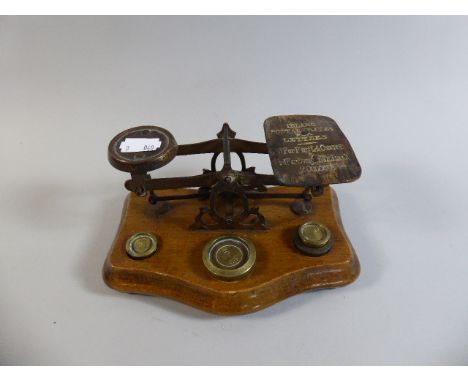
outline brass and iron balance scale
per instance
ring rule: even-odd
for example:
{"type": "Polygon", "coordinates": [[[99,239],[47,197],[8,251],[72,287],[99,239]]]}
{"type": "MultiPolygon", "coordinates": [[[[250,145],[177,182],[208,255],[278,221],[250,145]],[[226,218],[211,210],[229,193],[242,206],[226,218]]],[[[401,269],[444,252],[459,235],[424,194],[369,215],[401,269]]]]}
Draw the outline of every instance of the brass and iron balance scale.
{"type": "Polygon", "coordinates": [[[126,199],[118,232],[104,265],[103,274],[105,282],[114,289],[125,292],[165,296],[210,312],[220,314],[239,314],[257,311],[292,295],[308,290],[337,287],[349,284],[359,276],[359,262],[342,226],[336,194],[329,185],[354,181],[360,177],[361,168],[348,141],[333,119],[307,114],[269,117],[264,123],[266,143],[237,139],[234,131],[225,123],[215,139],[199,143],[179,145],[169,131],[155,126],[142,126],[124,130],[109,143],[108,158],[113,167],[131,174],[124,187],[131,192],[126,199]],[[198,175],[185,177],[151,178],[149,172],[165,166],[177,156],[212,153],[211,166],[198,175]],[[255,167],[247,167],[244,153],[269,154],[274,175],[256,173],[255,167]],[[231,154],[239,156],[242,169],[234,170],[231,165],[231,154]],[[216,160],[222,153],[224,162],[220,170],[216,170],[216,160]]]}

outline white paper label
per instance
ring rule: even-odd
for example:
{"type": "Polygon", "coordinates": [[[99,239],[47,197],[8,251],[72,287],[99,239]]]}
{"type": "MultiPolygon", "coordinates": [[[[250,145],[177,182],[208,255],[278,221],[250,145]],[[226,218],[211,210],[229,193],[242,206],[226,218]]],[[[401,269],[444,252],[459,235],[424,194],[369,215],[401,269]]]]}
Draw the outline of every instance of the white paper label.
{"type": "Polygon", "coordinates": [[[120,151],[124,153],[128,153],[148,151],[154,151],[158,149],[162,144],[159,138],[127,138],[120,143],[120,151]]]}

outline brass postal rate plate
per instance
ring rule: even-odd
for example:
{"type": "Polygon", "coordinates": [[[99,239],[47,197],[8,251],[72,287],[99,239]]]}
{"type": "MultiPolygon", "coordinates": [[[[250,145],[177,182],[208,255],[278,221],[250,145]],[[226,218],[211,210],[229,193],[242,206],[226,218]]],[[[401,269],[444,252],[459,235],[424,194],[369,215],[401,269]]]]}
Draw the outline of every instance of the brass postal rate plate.
{"type": "Polygon", "coordinates": [[[292,186],[318,186],[350,182],[359,178],[361,174],[361,168],[350,144],[334,120],[328,117],[311,115],[290,115],[272,117],[265,120],[264,125],[267,146],[274,174],[283,185],[292,186]]]}

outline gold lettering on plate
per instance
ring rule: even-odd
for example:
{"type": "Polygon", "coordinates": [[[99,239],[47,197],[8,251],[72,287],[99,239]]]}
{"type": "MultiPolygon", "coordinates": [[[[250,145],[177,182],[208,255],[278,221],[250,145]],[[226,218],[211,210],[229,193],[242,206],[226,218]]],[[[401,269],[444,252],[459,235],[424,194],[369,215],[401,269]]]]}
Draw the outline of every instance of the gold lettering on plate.
{"type": "Polygon", "coordinates": [[[335,144],[329,145],[321,144],[319,145],[304,147],[305,146],[288,147],[286,146],[278,148],[278,151],[283,154],[307,154],[323,152],[330,151],[344,150],[344,144],[335,144]]]}
{"type": "Polygon", "coordinates": [[[270,135],[280,135],[284,146],[277,148],[278,152],[282,154],[278,161],[278,166],[283,167],[293,167],[297,168],[298,175],[303,176],[312,173],[322,174],[333,171],[338,167],[343,166],[346,161],[350,160],[348,154],[343,152],[346,148],[342,143],[330,144],[325,144],[329,137],[326,133],[334,131],[333,127],[325,126],[319,126],[312,121],[297,123],[291,122],[287,124],[285,128],[270,130],[270,135]]]}
{"type": "Polygon", "coordinates": [[[330,132],[334,131],[333,127],[323,126],[314,126],[316,127],[306,128],[287,128],[273,129],[269,131],[270,136],[271,135],[277,135],[294,134],[297,136],[305,136],[317,133],[326,132],[330,132]]]}
{"type": "Polygon", "coordinates": [[[350,159],[349,158],[348,154],[343,154],[341,155],[317,155],[312,157],[304,158],[293,158],[287,157],[283,158],[278,162],[280,166],[288,166],[309,165],[313,165],[325,163],[338,162],[350,159]]]}
{"type": "Polygon", "coordinates": [[[346,139],[341,131],[334,121],[326,117],[316,116],[291,116],[285,117],[271,118],[265,125],[267,144],[274,172],[277,177],[284,185],[321,185],[345,182],[357,179],[360,168],[346,139]]]}

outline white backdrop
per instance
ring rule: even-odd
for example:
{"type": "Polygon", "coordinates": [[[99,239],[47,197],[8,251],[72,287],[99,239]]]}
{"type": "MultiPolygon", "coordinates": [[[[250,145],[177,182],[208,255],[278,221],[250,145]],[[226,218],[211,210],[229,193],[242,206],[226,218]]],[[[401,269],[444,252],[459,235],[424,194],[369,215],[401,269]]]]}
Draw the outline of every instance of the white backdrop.
{"type": "MultiPolygon", "coordinates": [[[[467,204],[468,74],[468,18],[311,17],[289,18],[255,17],[189,17],[171,18],[131,17],[1,17],[0,22],[0,114],[2,179],[0,183],[0,364],[464,364],[468,363],[467,204]],[[164,298],[120,294],[104,286],[100,270],[118,227],[127,175],[112,168],[106,158],[107,142],[121,130],[145,123],[169,128],[180,144],[213,138],[226,120],[241,138],[264,141],[262,123],[267,117],[282,114],[319,114],[334,117],[350,141],[364,170],[360,181],[336,187],[345,227],[361,261],[362,276],[349,287],[298,295],[255,314],[237,317],[218,317],[164,298]]],[[[207,166],[208,156],[178,158],[157,173],[161,176],[193,175],[207,166]]],[[[272,172],[267,156],[247,157],[262,172],[272,172]]]]}

